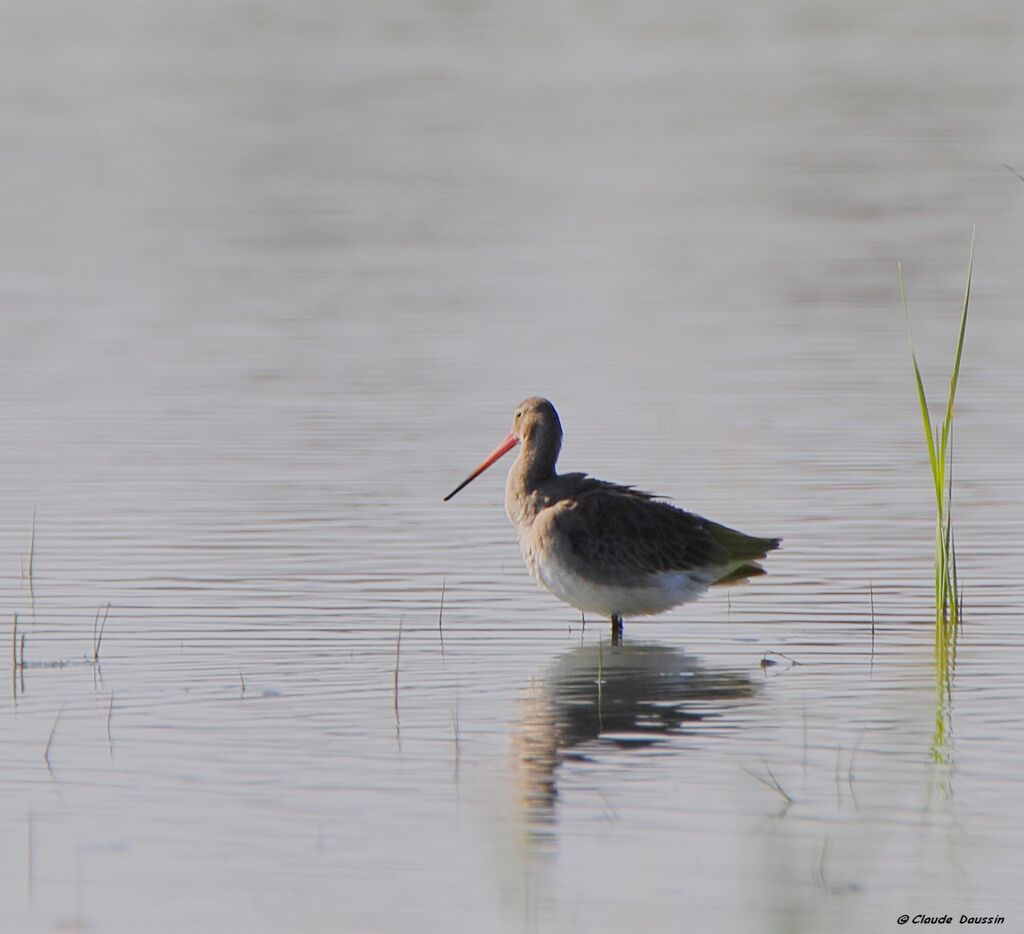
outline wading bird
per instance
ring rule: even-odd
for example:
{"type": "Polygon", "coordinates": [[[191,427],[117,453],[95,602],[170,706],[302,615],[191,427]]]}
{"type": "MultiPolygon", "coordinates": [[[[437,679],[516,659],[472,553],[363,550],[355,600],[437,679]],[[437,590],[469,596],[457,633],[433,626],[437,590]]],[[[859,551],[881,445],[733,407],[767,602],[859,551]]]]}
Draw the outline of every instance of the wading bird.
{"type": "Polygon", "coordinates": [[[515,411],[511,433],[445,498],[446,502],[516,445],[521,446],[506,479],[505,510],[516,530],[523,559],[532,577],[559,599],[577,609],[611,618],[613,643],[620,641],[624,617],[658,614],[699,596],[712,585],[735,583],[766,572],[757,562],[780,545],[780,539],[751,536],[678,508],[646,492],[592,478],[583,473],[558,474],[555,469],[563,434],[557,411],[547,399],[535,397],[524,400],[515,411]]]}

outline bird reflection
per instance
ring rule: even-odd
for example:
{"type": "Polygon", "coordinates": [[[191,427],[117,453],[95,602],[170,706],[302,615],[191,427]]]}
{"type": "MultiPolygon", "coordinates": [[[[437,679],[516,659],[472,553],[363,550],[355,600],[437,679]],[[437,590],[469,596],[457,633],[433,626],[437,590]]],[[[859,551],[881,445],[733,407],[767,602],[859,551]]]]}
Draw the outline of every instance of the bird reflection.
{"type": "Polygon", "coordinates": [[[696,725],[721,715],[730,702],[752,697],[756,686],[744,673],[706,667],[698,659],[673,648],[652,644],[611,645],[604,643],[579,647],[559,657],[545,673],[531,682],[524,700],[522,717],[513,738],[513,752],[520,780],[521,801],[531,821],[543,823],[553,821],[559,766],[567,760],[586,761],[600,751],[645,748],[691,732],[696,725]]]}

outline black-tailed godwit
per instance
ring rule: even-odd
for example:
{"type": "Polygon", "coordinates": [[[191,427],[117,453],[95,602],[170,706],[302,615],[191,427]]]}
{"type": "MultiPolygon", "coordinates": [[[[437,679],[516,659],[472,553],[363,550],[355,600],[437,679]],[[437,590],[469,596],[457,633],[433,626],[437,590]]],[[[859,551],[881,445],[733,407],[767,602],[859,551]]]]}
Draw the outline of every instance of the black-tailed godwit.
{"type": "Polygon", "coordinates": [[[757,562],[780,545],[780,539],[751,536],[678,508],[646,492],[593,478],[581,473],[558,474],[555,469],[563,434],[557,411],[548,400],[536,396],[522,401],[515,411],[511,432],[467,478],[445,497],[447,501],[517,444],[522,446],[506,477],[505,510],[516,530],[524,562],[534,579],[558,598],[581,611],[599,614],[611,619],[613,641],[620,641],[623,617],[658,614],[697,597],[713,585],[739,582],[766,572],[757,562]]]}

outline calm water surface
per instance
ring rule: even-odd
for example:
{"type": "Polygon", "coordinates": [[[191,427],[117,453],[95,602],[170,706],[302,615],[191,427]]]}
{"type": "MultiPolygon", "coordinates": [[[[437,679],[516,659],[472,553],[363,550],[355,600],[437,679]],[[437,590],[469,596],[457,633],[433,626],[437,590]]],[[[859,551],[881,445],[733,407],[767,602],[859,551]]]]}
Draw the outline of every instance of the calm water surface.
{"type": "Polygon", "coordinates": [[[1018,4],[646,4],[175,3],[9,4],[0,15],[4,158],[0,166],[0,612],[24,665],[11,662],[0,735],[5,793],[0,838],[4,931],[836,931],[895,930],[900,913],[1004,915],[1002,930],[1024,930],[1021,855],[1022,466],[1024,184],[1002,165],[1024,166],[1024,29],[1018,4]],[[534,393],[554,399],[567,431],[561,465],[658,491],[725,523],[786,538],[766,578],[627,629],[624,646],[531,584],[503,513],[500,468],[445,505],[440,498],[506,433],[516,401],[534,393]],[[956,517],[967,612],[950,691],[936,675],[932,632],[930,491],[895,281],[902,260],[926,379],[937,400],[948,369],[973,224],[978,226],[973,304],[957,414],[956,517]],[[96,612],[111,606],[95,664],[96,612]]]}

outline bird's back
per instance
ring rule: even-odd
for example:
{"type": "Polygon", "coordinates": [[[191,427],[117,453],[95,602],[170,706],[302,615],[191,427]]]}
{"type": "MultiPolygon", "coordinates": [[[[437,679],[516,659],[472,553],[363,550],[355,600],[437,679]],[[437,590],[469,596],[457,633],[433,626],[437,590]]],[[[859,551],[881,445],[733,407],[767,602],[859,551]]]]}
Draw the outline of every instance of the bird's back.
{"type": "Polygon", "coordinates": [[[627,583],[670,572],[692,572],[708,576],[708,583],[716,583],[724,575],[737,580],[763,571],[753,563],[778,546],[780,540],[747,535],[671,505],[646,492],[592,478],[584,474],[568,474],[553,478],[544,498],[550,503],[536,516],[557,541],[561,558],[583,577],[627,583]],[[732,577],[736,572],[746,569],[747,573],[732,577]]]}

